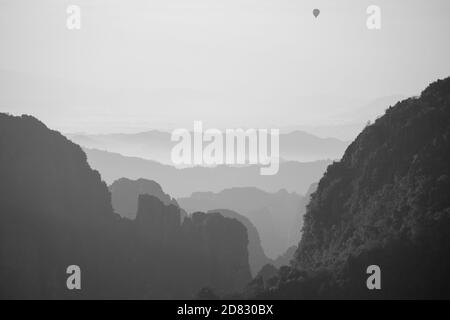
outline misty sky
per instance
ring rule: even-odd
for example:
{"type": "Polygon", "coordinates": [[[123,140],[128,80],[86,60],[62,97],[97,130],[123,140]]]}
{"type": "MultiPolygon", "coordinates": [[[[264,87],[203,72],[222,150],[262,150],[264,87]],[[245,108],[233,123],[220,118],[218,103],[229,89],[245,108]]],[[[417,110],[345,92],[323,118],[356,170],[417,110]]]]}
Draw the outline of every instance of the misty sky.
{"type": "Polygon", "coordinates": [[[193,120],[203,120],[206,127],[278,127],[298,125],[339,125],[351,120],[342,117],[378,98],[394,95],[417,95],[430,82],[450,75],[450,47],[448,39],[450,28],[450,0],[371,0],[314,0],[120,0],[0,0],[0,112],[28,113],[36,116],[53,128],[66,132],[129,132],[155,128],[192,127],[193,120]],[[366,28],[366,7],[371,4],[379,5],[382,10],[382,30],[372,32],[366,28]],[[69,4],[78,4],[82,11],[82,29],[70,32],[66,27],[66,9],[69,4]],[[316,20],[311,12],[316,7],[322,11],[316,20]]]}

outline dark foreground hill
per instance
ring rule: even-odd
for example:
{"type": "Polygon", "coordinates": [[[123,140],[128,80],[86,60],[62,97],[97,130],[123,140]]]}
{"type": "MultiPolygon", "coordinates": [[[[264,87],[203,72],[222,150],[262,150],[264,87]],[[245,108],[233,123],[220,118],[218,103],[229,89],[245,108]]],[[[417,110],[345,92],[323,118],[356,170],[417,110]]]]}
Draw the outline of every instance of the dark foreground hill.
{"type": "Polygon", "coordinates": [[[341,160],[330,165],[312,197],[305,216],[303,235],[292,266],[281,268],[276,278],[266,284],[263,280],[253,281],[247,291],[251,296],[281,298],[450,298],[450,78],[432,83],[418,98],[407,99],[388,109],[384,115],[366,128],[349,147],[341,160]],[[366,272],[369,265],[378,265],[381,270],[381,290],[367,290],[366,281],[369,276],[366,272]]]}
{"type": "Polygon", "coordinates": [[[209,287],[219,294],[234,292],[250,280],[247,246],[248,241],[245,227],[236,220],[225,218],[219,214],[207,214],[197,213],[181,221],[179,208],[171,204],[166,204],[155,197],[148,195],[139,197],[136,220],[125,219],[114,213],[111,204],[110,193],[97,172],[91,169],[82,150],[59,133],[50,130],[32,116],[14,117],[0,113],[0,298],[35,298],[44,299],[69,298],[193,298],[202,287],[209,287]],[[81,290],[69,291],[66,286],[66,267],[77,264],[81,269],[81,290]]]}

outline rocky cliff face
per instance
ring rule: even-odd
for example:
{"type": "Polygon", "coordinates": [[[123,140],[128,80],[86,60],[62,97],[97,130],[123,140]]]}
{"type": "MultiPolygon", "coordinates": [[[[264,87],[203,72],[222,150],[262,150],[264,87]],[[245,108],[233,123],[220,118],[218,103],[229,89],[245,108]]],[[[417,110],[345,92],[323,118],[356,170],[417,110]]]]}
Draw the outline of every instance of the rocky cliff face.
{"type": "Polygon", "coordinates": [[[187,212],[216,210],[225,208],[237,212],[249,219],[258,231],[265,254],[270,258],[275,259],[286,251],[290,246],[298,244],[298,240],[300,236],[300,230],[305,210],[304,198],[300,195],[295,193],[290,193],[283,189],[275,193],[269,193],[253,187],[245,187],[226,189],[218,193],[208,192],[195,192],[188,198],[179,198],[178,202],[187,212]]]}
{"type": "MultiPolygon", "coordinates": [[[[212,288],[219,288],[221,291],[214,290],[220,294],[241,291],[247,282],[251,280],[250,268],[248,262],[248,239],[246,227],[235,219],[226,218],[218,213],[204,214],[206,213],[196,212],[191,217],[184,220],[182,228],[183,232],[187,239],[185,250],[189,256],[197,257],[204,271],[198,272],[203,278],[205,274],[208,282],[212,284],[212,288]]],[[[191,261],[196,261],[196,259],[191,259],[191,261]]]]}
{"type": "MultiPolygon", "coordinates": [[[[386,111],[385,115],[366,128],[348,148],[342,160],[328,167],[327,172],[321,180],[317,191],[313,196],[306,215],[304,233],[297,256],[298,266],[303,268],[335,266],[347,261],[350,255],[355,255],[372,248],[381,248],[385,245],[397,241],[407,242],[413,245],[429,241],[432,230],[438,231],[448,223],[450,212],[450,181],[449,177],[450,163],[450,78],[433,84],[424,91],[420,98],[414,98],[403,101],[386,111]]],[[[435,242],[436,249],[447,244],[435,242]]]]}
{"type": "Polygon", "coordinates": [[[58,133],[50,130],[37,120],[29,116],[15,117],[0,113],[0,284],[0,298],[37,298],[41,299],[64,298],[193,298],[202,287],[210,287],[217,292],[226,293],[239,289],[250,279],[247,248],[247,235],[244,226],[235,220],[225,218],[219,215],[209,217],[199,214],[187,219],[181,225],[179,208],[171,204],[165,204],[157,198],[148,195],[140,196],[136,220],[123,219],[112,211],[110,193],[96,171],[91,170],[81,149],[58,133]],[[66,268],[70,265],[78,265],[82,269],[81,290],[69,291],[66,286],[66,268]]]}
{"type": "Polygon", "coordinates": [[[292,268],[280,270],[278,282],[270,296],[277,297],[303,298],[307,297],[414,298],[450,297],[450,184],[450,78],[431,84],[419,97],[405,100],[388,109],[384,115],[366,128],[348,148],[342,160],[329,166],[310,202],[305,217],[303,234],[292,268]],[[369,291],[366,286],[366,268],[372,264],[381,266],[382,290],[369,291]]]}
{"type": "Polygon", "coordinates": [[[223,209],[215,209],[207,212],[208,214],[213,213],[219,213],[223,216],[229,218],[235,219],[242,223],[245,227],[247,231],[248,239],[248,245],[249,263],[252,275],[255,276],[261,269],[265,265],[269,263],[273,263],[273,261],[266,256],[262,247],[260,238],[259,233],[255,226],[251,222],[248,218],[238,213],[231,210],[223,209]]]}
{"type": "MultiPolygon", "coordinates": [[[[88,284],[93,276],[90,271],[108,263],[106,251],[114,242],[107,233],[99,232],[107,226],[112,228],[118,219],[112,211],[109,192],[97,172],[91,170],[86,161],[86,157],[79,147],[71,143],[59,133],[51,131],[40,122],[29,116],[16,117],[0,114],[0,238],[0,280],[1,284],[0,295],[4,298],[41,298],[73,297],[66,289],[66,267],[72,264],[78,264],[86,271],[84,279],[88,284]]],[[[97,277],[96,283],[100,286],[107,285],[106,281],[109,271],[97,277]]],[[[95,297],[98,293],[96,284],[89,287],[90,296],[95,297]]]]}
{"type": "Polygon", "coordinates": [[[1,179],[0,190],[3,196],[1,204],[5,208],[10,207],[27,211],[32,210],[36,215],[42,213],[49,215],[65,216],[75,218],[112,215],[112,211],[109,193],[97,172],[90,169],[85,156],[80,147],[70,142],[63,136],[55,131],[51,131],[43,124],[30,116],[14,117],[0,114],[0,165],[1,179]]]}
{"type": "MultiPolygon", "coordinates": [[[[154,181],[145,179],[131,180],[126,178],[122,178],[115,181],[109,188],[110,192],[111,192],[112,204],[114,211],[124,217],[134,219],[136,216],[138,204],[138,199],[139,195],[148,194],[156,197],[167,205],[172,204],[179,207],[177,201],[164,191],[160,185],[154,181]]],[[[186,212],[181,209],[182,217],[186,216],[186,212]]]]}
{"type": "MultiPolygon", "coordinates": [[[[147,286],[157,292],[163,291],[167,284],[171,284],[169,297],[177,297],[188,296],[206,287],[211,288],[219,295],[240,291],[251,278],[247,248],[248,240],[247,231],[241,223],[234,219],[226,218],[219,214],[207,214],[198,212],[186,217],[180,224],[180,209],[174,205],[166,205],[157,198],[149,195],[140,195],[135,224],[137,241],[147,247],[147,255],[142,257],[141,265],[146,265],[145,272],[153,271],[155,281],[147,286]]],[[[150,292],[149,298],[153,298],[150,292]]]]}

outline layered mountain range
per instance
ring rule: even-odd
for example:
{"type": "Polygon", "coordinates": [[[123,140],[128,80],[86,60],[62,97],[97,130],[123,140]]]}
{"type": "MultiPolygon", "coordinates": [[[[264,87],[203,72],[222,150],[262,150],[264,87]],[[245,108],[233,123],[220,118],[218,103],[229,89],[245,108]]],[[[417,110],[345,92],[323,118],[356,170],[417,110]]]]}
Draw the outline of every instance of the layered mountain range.
{"type": "Polygon", "coordinates": [[[328,165],[327,161],[309,163],[283,162],[278,176],[258,178],[258,167],[226,168],[195,168],[177,169],[150,161],[97,150],[87,150],[88,155],[77,145],[31,116],[16,117],[0,113],[0,178],[0,298],[78,299],[85,298],[169,299],[198,297],[213,292],[221,297],[232,297],[265,298],[288,299],[323,298],[450,298],[450,79],[434,82],[417,97],[404,100],[387,109],[385,114],[364,129],[346,150],[341,160],[328,165]],[[67,268],[76,264],[82,269],[82,289],[73,291],[66,287],[67,268]],[[369,266],[380,267],[381,290],[370,290],[367,286],[369,266]],[[154,181],[131,180],[146,177],[157,180],[164,188],[154,181]],[[108,188],[102,177],[109,183],[122,177],[108,188]]]}
{"type": "MultiPolygon", "coordinates": [[[[92,149],[103,150],[124,155],[130,157],[136,157],[148,160],[153,160],[168,165],[173,165],[171,158],[171,150],[178,143],[171,140],[171,134],[167,132],[154,130],[145,132],[130,134],[99,134],[95,135],[91,134],[67,134],[68,138],[85,148],[92,149]]],[[[288,133],[282,133],[279,138],[280,158],[285,160],[306,162],[311,161],[332,159],[339,159],[348,145],[348,142],[333,138],[321,138],[300,130],[296,130],[288,133]]]]}
{"type": "Polygon", "coordinates": [[[218,192],[228,188],[243,187],[254,187],[269,192],[276,192],[282,189],[300,194],[305,194],[311,184],[318,181],[332,161],[326,160],[307,162],[288,161],[280,163],[279,172],[274,175],[260,175],[260,166],[254,165],[239,167],[222,165],[214,167],[196,167],[179,169],[169,165],[165,165],[155,161],[132,157],[126,157],[120,154],[93,149],[83,149],[92,168],[100,172],[103,180],[109,184],[121,178],[136,180],[142,178],[156,181],[163,186],[166,192],[175,198],[188,197],[194,192],[201,192],[205,191],[218,192]]]}

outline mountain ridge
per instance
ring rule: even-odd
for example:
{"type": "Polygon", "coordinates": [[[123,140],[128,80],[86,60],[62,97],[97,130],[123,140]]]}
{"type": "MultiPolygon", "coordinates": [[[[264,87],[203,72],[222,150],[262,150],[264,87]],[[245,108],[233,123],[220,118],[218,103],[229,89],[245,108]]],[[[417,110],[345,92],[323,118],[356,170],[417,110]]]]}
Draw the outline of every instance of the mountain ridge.
{"type": "MultiPolygon", "coordinates": [[[[171,133],[158,130],[151,130],[134,133],[89,134],[67,134],[67,138],[88,149],[98,149],[120,154],[127,157],[137,157],[147,160],[151,160],[166,164],[173,165],[172,161],[170,157],[172,148],[177,144],[171,140],[171,133]]],[[[296,130],[288,133],[281,133],[279,138],[280,144],[280,158],[293,161],[302,161],[300,162],[330,159],[336,159],[340,158],[349,142],[340,140],[336,138],[322,138],[301,130],[296,130]]]]}
{"type": "Polygon", "coordinates": [[[281,267],[271,289],[264,288],[261,281],[252,281],[247,290],[261,297],[282,299],[327,298],[375,299],[382,298],[399,299],[450,298],[450,200],[448,196],[450,188],[450,77],[430,84],[419,97],[406,99],[387,109],[384,115],[366,127],[350,145],[341,160],[330,165],[311,197],[304,219],[303,234],[291,267],[281,267]],[[381,271],[381,290],[368,290],[366,283],[368,276],[366,272],[369,265],[377,265],[381,271]]]}
{"type": "Polygon", "coordinates": [[[232,167],[226,166],[219,166],[212,168],[199,167],[185,168],[177,168],[150,160],[133,157],[125,157],[120,154],[97,150],[83,149],[87,155],[89,164],[101,174],[103,180],[110,184],[117,179],[125,177],[132,180],[142,178],[156,181],[163,186],[164,190],[176,198],[187,196],[196,191],[210,190],[217,193],[225,188],[255,186],[270,193],[284,188],[290,192],[305,193],[312,182],[318,181],[328,165],[331,161],[326,160],[310,162],[296,162],[292,161],[280,163],[280,167],[277,175],[267,176],[260,175],[259,166],[232,167]]]}

